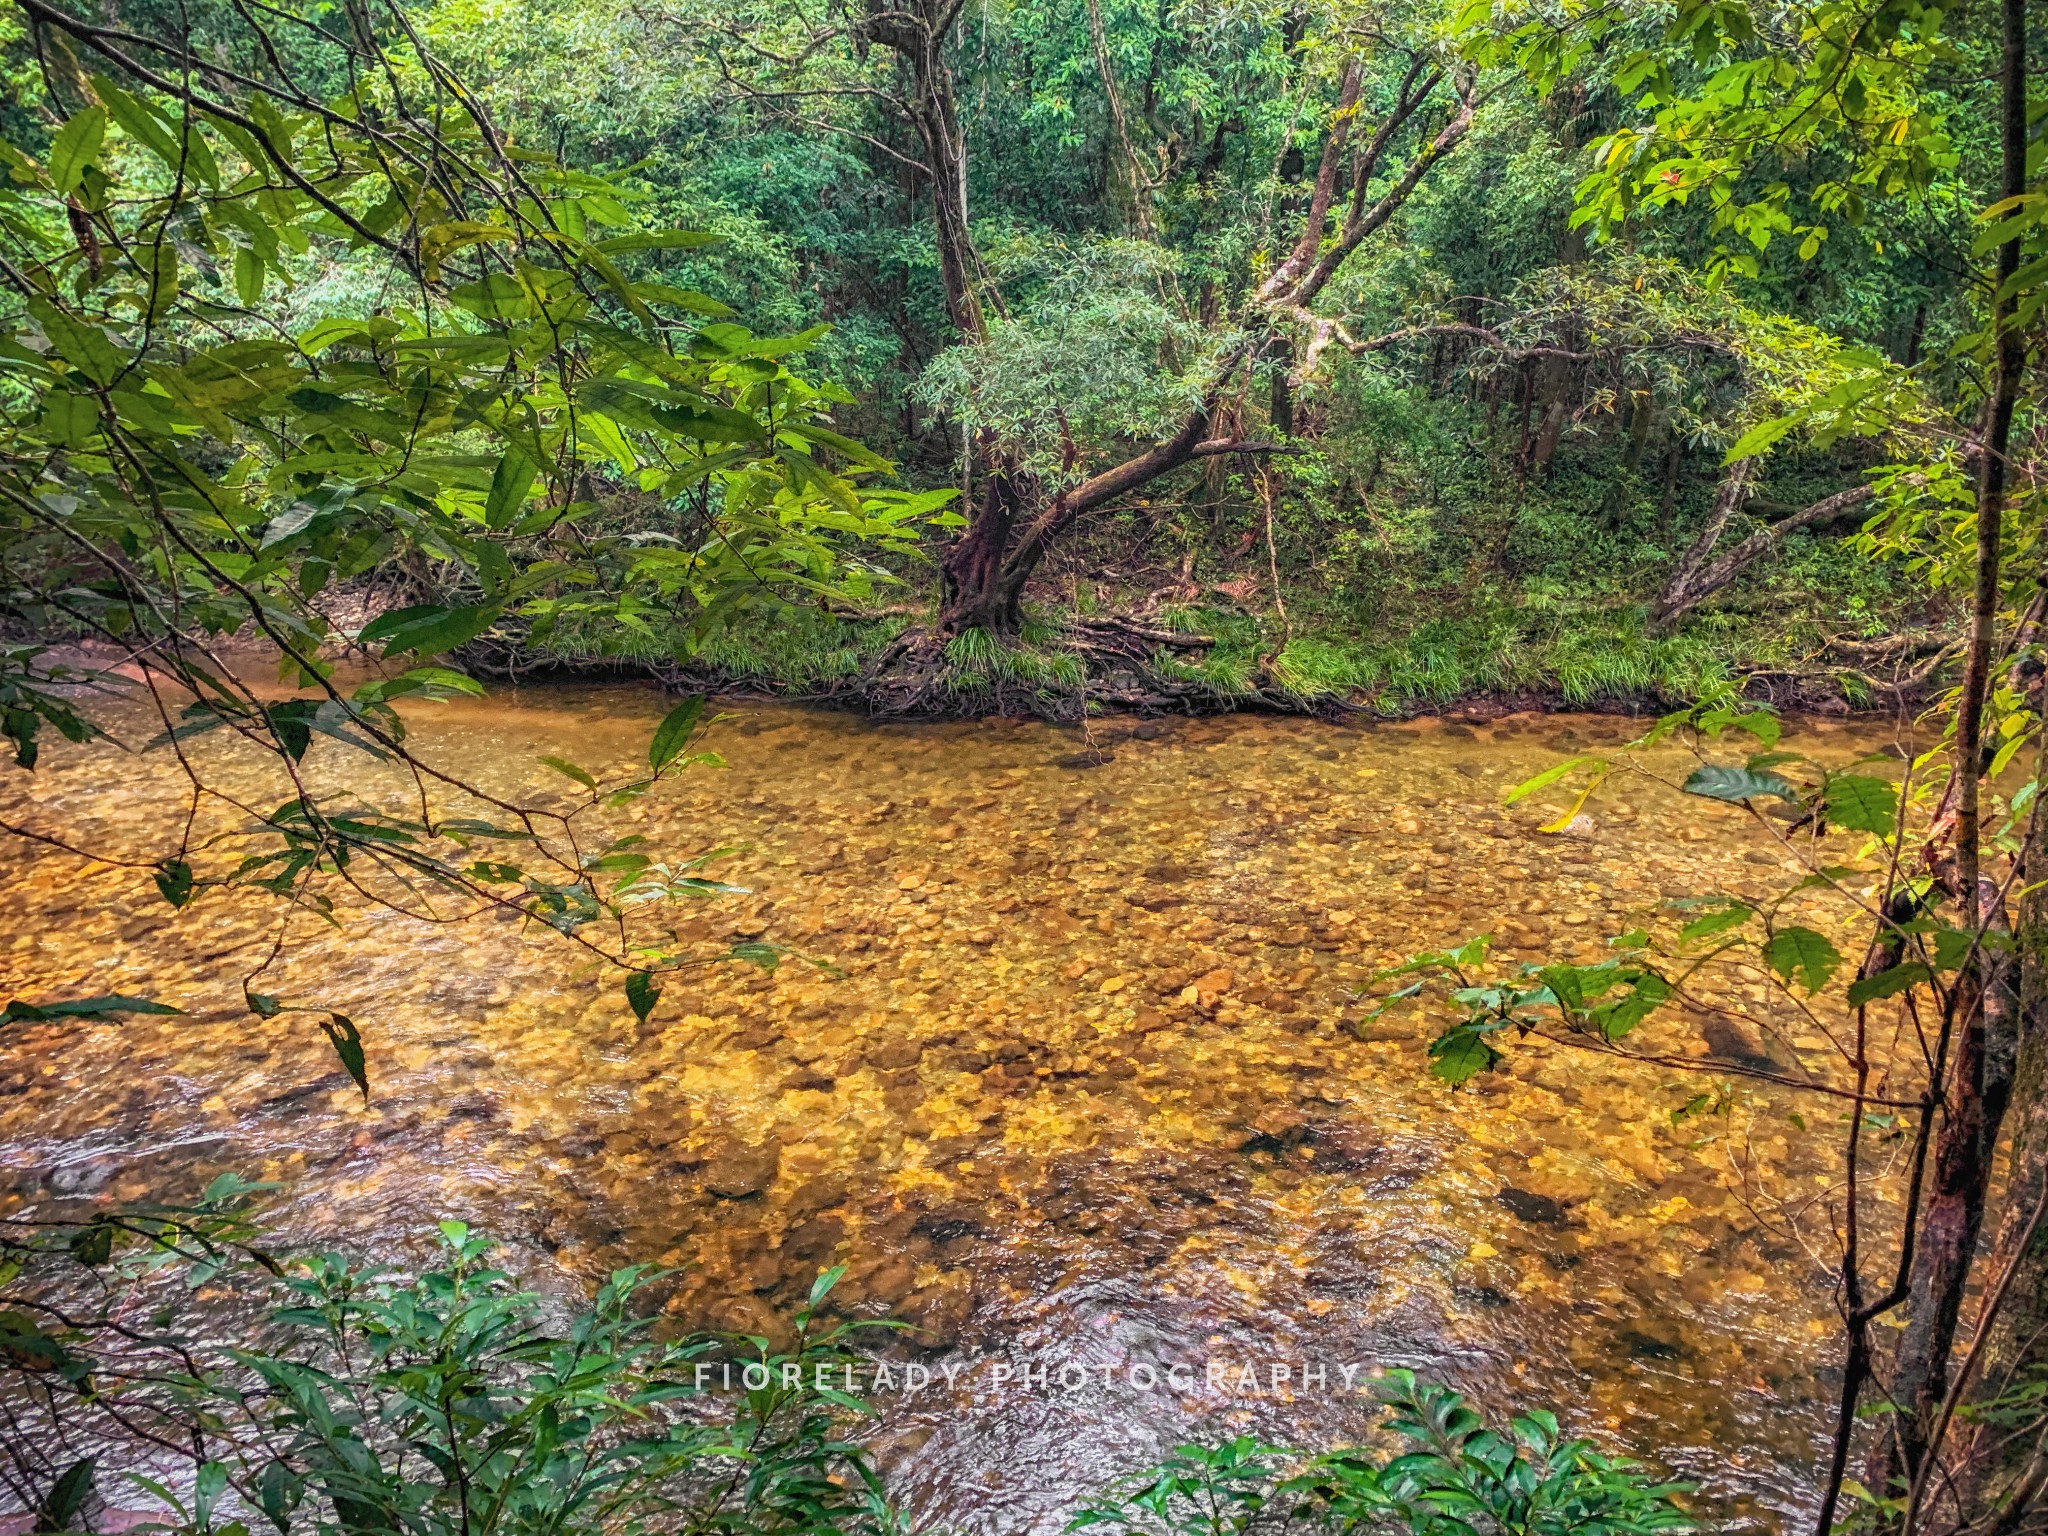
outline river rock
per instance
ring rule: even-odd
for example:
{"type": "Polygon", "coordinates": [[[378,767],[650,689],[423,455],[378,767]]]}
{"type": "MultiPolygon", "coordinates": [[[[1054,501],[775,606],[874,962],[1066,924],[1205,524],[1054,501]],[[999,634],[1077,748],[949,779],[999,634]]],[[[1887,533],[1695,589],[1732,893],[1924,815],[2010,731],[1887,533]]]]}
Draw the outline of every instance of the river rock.
{"type": "Polygon", "coordinates": [[[1557,1227],[1567,1225],[1569,1217],[1568,1207],[1561,1201],[1552,1197],[1509,1185],[1496,1192],[1495,1199],[1519,1219],[1530,1224],[1557,1227]]]}
{"type": "Polygon", "coordinates": [[[1250,1122],[1250,1129],[1257,1135],[1253,1145],[1263,1144],[1275,1147],[1290,1147],[1308,1140],[1312,1133],[1307,1119],[1301,1110],[1290,1104],[1274,1104],[1262,1109],[1250,1122]]]}
{"type": "Polygon", "coordinates": [[[843,1304],[859,1308],[868,1315],[887,1313],[893,1315],[916,1288],[916,1267],[908,1258],[899,1254],[884,1254],[873,1259],[855,1270],[842,1284],[839,1297],[843,1304]]]}
{"type": "Polygon", "coordinates": [[[917,1067],[923,1056],[926,1048],[923,1042],[905,1037],[897,1037],[869,1045],[863,1052],[862,1058],[867,1066],[878,1071],[888,1072],[917,1067]]]}
{"type": "Polygon", "coordinates": [[[1315,1149],[1313,1170],[1318,1173],[1352,1173],[1371,1168],[1383,1160],[1386,1144],[1370,1127],[1343,1120],[1331,1120],[1316,1126],[1313,1141],[1315,1149]]]}
{"type": "Polygon", "coordinates": [[[793,1222],[841,1205],[850,1198],[852,1186],[848,1176],[841,1173],[828,1173],[803,1179],[791,1194],[785,1208],[793,1222]]]}
{"type": "Polygon", "coordinates": [[[1740,1065],[1769,1069],[1776,1066],[1760,1033],[1753,1026],[1723,1014],[1717,1014],[1700,1021],[1700,1036],[1713,1056],[1740,1065]]]}
{"type": "Polygon", "coordinates": [[[845,1225],[837,1216],[817,1215],[808,1218],[792,1227],[785,1233],[781,1250],[787,1263],[796,1270],[813,1272],[827,1267],[838,1246],[845,1236],[845,1225]]]}
{"type": "Polygon", "coordinates": [[[779,1171],[781,1148],[773,1143],[756,1145],[735,1143],[713,1157],[705,1166],[703,1180],[705,1188],[720,1198],[736,1200],[759,1195],[773,1183],[779,1171]]]}

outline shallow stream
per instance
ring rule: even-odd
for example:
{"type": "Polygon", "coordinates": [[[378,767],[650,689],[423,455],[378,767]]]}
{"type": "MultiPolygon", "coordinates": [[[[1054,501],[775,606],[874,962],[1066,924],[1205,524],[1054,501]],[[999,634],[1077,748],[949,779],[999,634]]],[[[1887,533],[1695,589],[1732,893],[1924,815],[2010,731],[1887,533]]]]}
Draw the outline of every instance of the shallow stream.
{"type": "MultiPolygon", "coordinates": [[[[1406,953],[1491,931],[1513,957],[1592,956],[1668,898],[1776,889],[1783,854],[1737,812],[1632,780],[1557,837],[1502,791],[1563,753],[1632,736],[1633,721],[1561,716],[1361,726],[1260,718],[1115,723],[1095,743],[1027,722],[891,727],[777,705],[736,703],[711,738],[729,766],[695,771],[616,817],[666,856],[737,846],[714,872],[753,891],[700,909],[687,931],[705,943],[765,937],[837,967],[725,965],[672,985],[644,1027],[608,975],[550,932],[491,920],[438,930],[370,909],[297,924],[260,990],[351,1014],[367,1039],[374,1094],[365,1106],[306,1014],[259,1023],[242,1010],[239,981],[276,939],[276,903],[215,893],[173,913],[138,875],[0,841],[0,997],[146,992],[189,1016],[17,1028],[0,1060],[0,1209],[61,1195],[142,1196],[225,1168],[283,1183],[275,1216],[288,1239],[404,1256],[440,1214],[465,1217],[508,1243],[515,1267],[566,1290],[627,1261],[681,1266],[665,1305],[684,1322],[771,1328],[826,1264],[850,1264],[841,1301],[916,1322],[930,1384],[885,1397],[876,1442],[913,1505],[972,1532],[1052,1531],[1075,1497],[1182,1440],[1240,1432],[1320,1446],[1370,1423],[1360,1366],[1409,1365],[1506,1405],[1544,1405],[1619,1448],[1655,1447],[1741,1527],[1774,1526],[1803,1504],[1834,1381],[1829,1278],[1786,1212],[1826,1194],[1833,1164],[1778,1090],[1740,1094],[1726,1114],[1671,1116],[1715,1076],[1528,1042],[1504,1072],[1454,1094],[1426,1076],[1427,1019],[1406,1009],[1372,1021],[1355,991],[1406,953]]],[[[623,688],[527,691],[411,712],[420,753],[499,793],[556,794],[543,752],[616,773],[641,755],[662,700],[623,688]]],[[[88,829],[102,846],[144,851],[180,796],[168,761],[62,747],[0,788],[8,819],[88,829]]],[[[1653,1025],[1644,1042],[1671,1057],[1824,1062],[1813,1020],[1791,1016],[1770,1040],[1704,1018],[1653,1025]]],[[[1842,758],[1878,739],[1863,728],[1813,721],[1794,743],[1842,758]]]]}

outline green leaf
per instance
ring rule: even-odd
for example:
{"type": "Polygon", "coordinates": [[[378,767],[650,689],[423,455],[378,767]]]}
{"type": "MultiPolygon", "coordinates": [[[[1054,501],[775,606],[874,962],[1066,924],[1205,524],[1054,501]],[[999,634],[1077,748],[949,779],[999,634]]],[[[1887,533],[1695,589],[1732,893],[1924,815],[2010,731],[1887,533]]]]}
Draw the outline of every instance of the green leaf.
{"type": "Polygon", "coordinates": [[[466,644],[484,632],[499,616],[501,604],[485,603],[449,609],[438,605],[425,605],[388,612],[364,627],[359,637],[365,644],[384,640],[383,656],[387,658],[409,651],[422,660],[466,644]]]}
{"type": "Polygon", "coordinates": [[[1431,1043],[1428,1049],[1430,1073],[1456,1089],[1481,1073],[1490,1069],[1501,1059],[1501,1055],[1479,1030],[1459,1024],[1431,1043]]]}
{"type": "Polygon", "coordinates": [[[1847,1002],[1852,1007],[1861,1007],[1872,1001],[1895,996],[1931,979],[1931,973],[1926,965],[1916,961],[1898,965],[1852,982],[1847,989],[1847,1002]]]}
{"type": "Polygon", "coordinates": [[[289,700],[264,708],[265,717],[280,747],[293,763],[302,760],[310,745],[313,717],[320,706],[312,700],[289,700]]]}
{"type": "Polygon", "coordinates": [[[503,273],[488,273],[477,281],[458,285],[449,290],[450,300],[457,306],[486,320],[515,321],[529,318],[534,310],[532,295],[516,277],[503,273]]]}
{"type": "Polygon", "coordinates": [[[551,755],[544,755],[539,758],[540,762],[594,792],[598,787],[598,782],[592,775],[574,763],[560,757],[551,755]]]}
{"type": "Polygon", "coordinates": [[[74,1260],[87,1267],[97,1267],[111,1260],[115,1229],[110,1223],[95,1221],[77,1232],[69,1242],[68,1251],[74,1260]]]}
{"type": "Polygon", "coordinates": [[[0,1312],[0,1360],[17,1369],[34,1372],[52,1372],[63,1368],[74,1359],[60,1342],[43,1331],[33,1318],[18,1312],[0,1312]]]}
{"type": "Polygon", "coordinates": [[[63,389],[55,389],[45,396],[40,426],[42,430],[52,441],[67,447],[82,448],[90,446],[100,434],[101,420],[99,401],[90,396],[63,389]]]}
{"type": "Polygon", "coordinates": [[[143,269],[148,285],[145,300],[146,315],[152,321],[159,320],[169,311],[177,297],[180,282],[178,252],[175,243],[165,238],[153,245],[138,247],[133,257],[143,269]]]}
{"type": "Polygon", "coordinates": [[[640,280],[629,285],[634,295],[648,303],[681,309],[715,319],[730,318],[736,313],[731,307],[704,294],[655,281],[640,280]]]}
{"type": "Polygon", "coordinates": [[[1782,721],[1768,709],[1752,708],[1732,713],[1726,724],[1731,728],[1743,730],[1757,739],[1767,752],[1778,746],[1782,733],[1782,721]]]}
{"type": "Polygon", "coordinates": [[[36,1509],[31,1529],[36,1533],[77,1531],[84,1527],[82,1517],[94,1491],[96,1457],[86,1457],[72,1464],[56,1478],[36,1509]]]}
{"type": "Polygon", "coordinates": [[[1757,797],[1770,796],[1795,804],[1799,802],[1797,791],[1788,781],[1771,772],[1754,772],[1746,768],[1715,764],[1704,764],[1693,772],[1682,787],[1686,793],[1740,804],[1757,797]]]}
{"type": "Polygon", "coordinates": [[[811,1309],[815,1309],[846,1273],[846,1265],[838,1265],[821,1272],[816,1278],[809,1292],[806,1305],[811,1309]]]}
{"type": "Polygon", "coordinates": [[[1765,961],[1772,971],[1788,982],[1798,982],[1810,992],[1819,992],[1842,962],[1842,956],[1829,939],[1814,930],[1796,925],[1778,929],[1766,940],[1763,951],[1765,961]]]}
{"type": "Polygon", "coordinates": [[[650,743],[648,758],[650,768],[658,774],[681,754],[701,717],[705,700],[699,696],[687,699],[667,713],[657,728],[650,743]]]}
{"type": "Polygon", "coordinates": [[[1628,996],[1591,1010],[1590,1018],[1606,1039],[1612,1041],[1621,1039],[1673,996],[1675,990],[1665,978],[1656,972],[1646,971],[1635,979],[1628,996]]]}
{"type": "Polygon", "coordinates": [[[244,306],[253,306],[261,300],[264,278],[264,261],[254,249],[239,246],[235,253],[233,268],[234,282],[238,297],[244,306]]]}
{"type": "Polygon", "coordinates": [[[257,1501],[263,1512],[282,1536],[286,1536],[290,1529],[290,1517],[304,1497],[304,1485],[282,1461],[272,1460],[265,1463],[255,1479],[255,1489],[257,1501]]]}
{"type": "Polygon", "coordinates": [[[366,1056],[358,1028],[348,1016],[338,1013],[332,1013],[320,1024],[345,1069],[367,1101],[368,1089],[366,1070],[366,1056]]]}
{"type": "Polygon", "coordinates": [[[47,162],[50,178],[57,193],[67,197],[77,189],[87,167],[97,161],[103,142],[107,119],[105,111],[97,106],[90,106],[73,115],[58,133],[52,143],[47,162]]]}
{"type": "Polygon", "coordinates": [[[1746,923],[1755,913],[1755,908],[1744,902],[1728,900],[1726,904],[1683,925],[1679,931],[1682,942],[1691,943],[1715,936],[1746,923]]]}
{"type": "Polygon", "coordinates": [[[96,384],[110,385],[120,372],[125,357],[101,328],[76,319],[41,296],[32,296],[25,301],[25,306],[59,355],[96,384]]]}
{"type": "Polygon", "coordinates": [[[1898,788],[1888,780],[1866,775],[1840,774],[1828,778],[1823,792],[1825,815],[1833,826],[1882,836],[1891,834],[1897,826],[1898,788]]]}
{"type": "Polygon", "coordinates": [[[155,876],[155,882],[163,898],[175,908],[182,908],[190,901],[194,887],[194,873],[189,863],[182,859],[173,859],[161,865],[155,876]]]}
{"type": "Polygon", "coordinates": [[[1767,420],[1756,425],[1743,434],[1725,456],[1723,464],[1732,464],[1741,460],[1758,456],[1791,432],[1798,424],[1799,419],[1795,414],[1767,420]]]}
{"type": "Polygon", "coordinates": [[[178,170],[180,161],[178,143],[164,123],[147,104],[115,85],[104,74],[93,77],[95,92],[111,114],[113,119],[129,136],[150,149],[174,172],[178,170]]]}
{"type": "Polygon", "coordinates": [[[637,970],[629,973],[625,985],[625,995],[638,1023],[645,1025],[664,989],[651,972],[637,970]]]}
{"type": "Polygon", "coordinates": [[[729,952],[729,958],[745,961],[771,973],[777,969],[785,951],[780,946],[758,941],[748,941],[734,944],[729,952]]]}
{"type": "Polygon", "coordinates": [[[1580,755],[1563,761],[1516,785],[1506,792],[1503,803],[1512,804],[1556,782],[1581,765],[1595,760],[1592,756],[1580,755]]]}
{"type": "Polygon", "coordinates": [[[417,693],[435,699],[456,693],[477,697],[484,697],[488,691],[481,682],[463,673],[448,668],[430,665],[412,668],[394,678],[375,680],[357,689],[354,698],[360,704],[377,703],[417,693]]]}
{"type": "Polygon", "coordinates": [[[17,999],[9,1002],[0,1014],[0,1023],[23,1021],[37,1022],[66,1017],[96,1017],[122,1013],[153,1015],[181,1015],[183,1010],[174,1006],[128,995],[110,994],[81,999],[35,1005],[17,999]]]}
{"type": "Polygon", "coordinates": [[[708,232],[678,229],[666,229],[633,233],[597,242],[593,248],[607,256],[647,250],[688,249],[723,243],[725,237],[708,232]]]}
{"type": "Polygon", "coordinates": [[[513,447],[502,457],[493,476],[485,507],[485,523],[489,529],[498,530],[508,526],[522,510],[538,474],[538,467],[522,452],[513,447]]]}

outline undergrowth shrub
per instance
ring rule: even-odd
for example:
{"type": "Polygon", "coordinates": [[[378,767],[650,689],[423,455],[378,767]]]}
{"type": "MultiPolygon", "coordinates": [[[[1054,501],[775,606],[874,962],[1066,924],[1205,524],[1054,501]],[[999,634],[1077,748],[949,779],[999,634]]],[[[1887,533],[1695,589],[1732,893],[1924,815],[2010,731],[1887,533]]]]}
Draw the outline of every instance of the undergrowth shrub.
{"type": "MultiPolygon", "coordinates": [[[[645,1265],[617,1270],[588,1304],[567,1308],[522,1287],[492,1260],[493,1244],[456,1221],[439,1225],[432,1261],[412,1273],[323,1254],[284,1259],[265,1249],[249,1214],[259,1187],[226,1177],[191,1206],[129,1206],[76,1219],[16,1218],[0,1230],[0,1414],[10,1447],[0,1484],[37,1533],[92,1529],[106,1505],[154,1507],[143,1529],[173,1536],[246,1536],[263,1529],[333,1536],[894,1536],[915,1526],[852,1431],[873,1411],[861,1394],[862,1337],[883,1338],[895,1323],[834,1321],[823,1314],[840,1269],[821,1274],[779,1348],[765,1337],[710,1333],[661,1338],[645,1265]]],[[[1552,1415],[1532,1411],[1495,1430],[1456,1393],[1396,1370],[1376,1385],[1396,1449],[1351,1448],[1310,1456],[1244,1438],[1178,1448],[1160,1465],[1121,1480],[1076,1510],[1068,1528],[1150,1536],[1231,1536],[1265,1530],[1422,1536],[1658,1536],[1690,1525],[1675,1486],[1562,1433],[1552,1415]]]]}

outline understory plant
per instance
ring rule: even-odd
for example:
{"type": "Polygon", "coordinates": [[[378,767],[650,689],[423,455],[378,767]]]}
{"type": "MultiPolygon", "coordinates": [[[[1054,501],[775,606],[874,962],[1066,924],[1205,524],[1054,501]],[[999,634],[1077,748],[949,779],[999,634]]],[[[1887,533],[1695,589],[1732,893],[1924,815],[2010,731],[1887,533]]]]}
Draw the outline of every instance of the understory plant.
{"type": "MultiPolygon", "coordinates": [[[[251,1210],[261,1188],[228,1176],[189,1206],[135,1205],[72,1219],[22,1216],[0,1224],[0,1487],[40,1533],[95,1529],[106,1504],[153,1511],[143,1529],[179,1536],[245,1536],[265,1528],[330,1536],[548,1536],[568,1532],[884,1536],[915,1527],[851,1430],[870,1415],[857,1343],[898,1326],[827,1317],[838,1268],[821,1274],[781,1340],[710,1332],[663,1338],[648,1266],[617,1270],[587,1305],[569,1308],[524,1288],[493,1260],[494,1243],[452,1220],[438,1225],[430,1262],[413,1272],[315,1254],[286,1260],[263,1247],[251,1210]]],[[[1311,1457],[1241,1437],[1212,1446],[1190,1444],[1080,1506],[1068,1527],[1158,1536],[1219,1536],[1272,1528],[1458,1536],[1660,1533],[1689,1526],[1675,1486],[1562,1433],[1554,1416],[1534,1410],[1498,1432],[1455,1392],[1394,1370],[1377,1387],[1398,1452],[1354,1447],[1311,1457]]]]}
{"type": "Polygon", "coordinates": [[[1621,1536],[1688,1529],[1693,1522],[1676,1498],[1686,1487],[1654,1480],[1638,1463],[1604,1455],[1588,1441],[1564,1436],[1554,1415],[1540,1409],[1513,1417],[1505,1433],[1493,1427],[1456,1392],[1393,1369],[1377,1384],[1376,1395],[1388,1411],[1387,1428],[1403,1448],[1394,1454],[1363,1448],[1341,1449],[1310,1458],[1242,1436],[1213,1447],[1184,1444],[1157,1467],[1123,1480],[1083,1507],[1069,1527],[1147,1536],[1230,1536],[1285,1527],[1343,1534],[1404,1531],[1420,1536],[1558,1536],[1594,1531],[1621,1536]]]}
{"type": "Polygon", "coordinates": [[[821,1274],[779,1349],[766,1338],[707,1333],[657,1337],[649,1266],[616,1270],[590,1303],[567,1314],[492,1262],[495,1244],[455,1220],[440,1223],[430,1264],[410,1273],[321,1253],[283,1262],[257,1245],[246,1215],[251,1186],[225,1180],[189,1209],[158,1208],[6,1235],[19,1278],[0,1313],[0,1400],[13,1462],[0,1475],[45,1530],[91,1529],[97,1502],[158,1505],[156,1530],[243,1536],[253,1527],[334,1536],[527,1536],[574,1531],[890,1533],[900,1522],[867,1455],[843,1432],[867,1408],[848,1390],[854,1333],[893,1325],[826,1321],[817,1311],[842,1271],[821,1274]],[[243,1347],[215,1341],[225,1319],[267,1305],[267,1321],[242,1332],[243,1347]],[[188,1305],[194,1284],[210,1284],[203,1308],[188,1305]]]}

